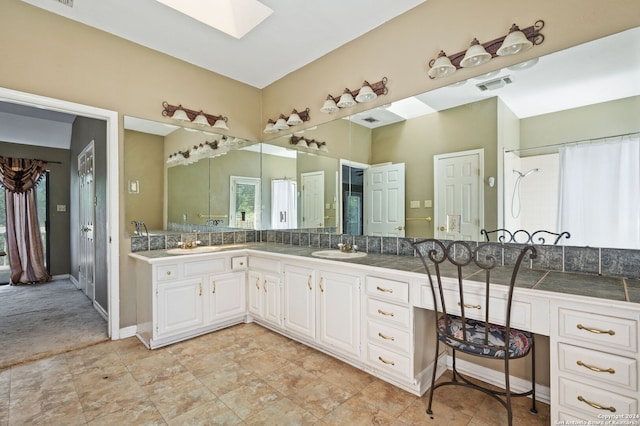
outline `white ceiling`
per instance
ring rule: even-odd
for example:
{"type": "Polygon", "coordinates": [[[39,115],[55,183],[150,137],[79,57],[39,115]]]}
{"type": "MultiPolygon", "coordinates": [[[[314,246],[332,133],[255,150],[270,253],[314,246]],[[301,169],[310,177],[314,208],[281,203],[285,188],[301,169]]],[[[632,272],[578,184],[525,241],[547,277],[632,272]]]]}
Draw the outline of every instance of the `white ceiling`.
{"type": "Polygon", "coordinates": [[[72,8],[54,0],[21,0],[30,4],[128,40],[258,88],[264,87],[422,3],[427,0],[328,0],[316,1],[260,0],[274,12],[241,39],[237,39],[178,12],[155,0],[73,0],[72,8]]]}

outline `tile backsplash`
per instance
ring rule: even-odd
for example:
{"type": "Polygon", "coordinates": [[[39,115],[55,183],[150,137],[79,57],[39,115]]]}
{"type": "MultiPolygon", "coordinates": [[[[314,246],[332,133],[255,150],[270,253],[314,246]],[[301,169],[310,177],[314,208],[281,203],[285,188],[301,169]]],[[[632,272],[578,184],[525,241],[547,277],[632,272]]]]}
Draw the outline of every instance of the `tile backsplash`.
{"type": "MultiPolygon", "coordinates": [[[[167,249],[178,247],[178,242],[197,239],[204,245],[236,244],[258,242],[265,242],[286,245],[338,249],[338,243],[348,243],[357,245],[359,250],[369,253],[408,256],[415,256],[411,243],[420,239],[338,234],[315,229],[309,230],[299,230],[230,231],[208,232],[201,230],[186,233],[174,232],[131,237],[131,252],[167,249]]],[[[543,245],[535,246],[539,255],[526,266],[531,268],[555,271],[605,275],[636,279],[640,278],[640,250],[543,245]]],[[[511,260],[507,250],[503,250],[503,262],[508,264],[511,260]]],[[[519,246],[514,244],[504,244],[504,246],[519,246]]]]}

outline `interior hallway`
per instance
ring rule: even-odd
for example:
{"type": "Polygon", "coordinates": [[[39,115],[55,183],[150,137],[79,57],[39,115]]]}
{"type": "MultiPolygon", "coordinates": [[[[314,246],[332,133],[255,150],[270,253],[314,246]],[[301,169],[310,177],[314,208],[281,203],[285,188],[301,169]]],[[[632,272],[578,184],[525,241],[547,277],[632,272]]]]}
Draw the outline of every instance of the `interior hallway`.
{"type": "MultiPolygon", "coordinates": [[[[255,324],[243,324],[155,350],[149,351],[135,338],[106,342],[0,371],[0,425],[40,424],[91,425],[132,424],[162,425],[207,424],[232,424],[413,425],[424,424],[443,425],[506,425],[506,411],[495,401],[481,393],[449,387],[439,389],[435,396],[433,421],[425,413],[427,397],[418,398],[335,359],[255,324]]],[[[546,425],[550,423],[548,405],[540,403],[538,416],[528,413],[529,399],[515,399],[514,425],[546,425]]]]}
{"type": "Polygon", "coordinates": [[[13,286],[7,285],[0,286],[0,370],[21,363],[65,352],[108,340],[107,323],[94,308],[90,300],[68,279],[39,284],[13,286]]]}

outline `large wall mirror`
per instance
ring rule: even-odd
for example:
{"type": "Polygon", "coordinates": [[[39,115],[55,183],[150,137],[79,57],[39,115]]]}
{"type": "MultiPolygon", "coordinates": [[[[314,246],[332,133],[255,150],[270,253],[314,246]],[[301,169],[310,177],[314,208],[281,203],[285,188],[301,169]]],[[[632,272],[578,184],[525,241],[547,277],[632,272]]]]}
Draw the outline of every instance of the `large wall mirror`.
{"type": "MultiPolygon", "coordinates": [[[[598,238],[581,228],[566,229],[559,225],[558,194],[564,146],[590,145],[621,138],[636,140],[640,127],[640,58],[632,53],[640,49],[640,29],[636,28],[469,80],[298,132],[283,132],[262,143],[244,142],[225,148],[226,154],[185,165],[168,167],[162,187],[164,196],[162,227],[172,223],[228,228],[285,229],[309,228],[324,232],[395,236],[485,239],[480,230],[571,231],[571,237],[564,244],[609,247],[629,247],[617,240],[607,240],[608,231],[598,238]],[[310,140],[325,146],[323,150],[308,147],[310,140]]],[[[200,143],[190,139],[219,140],[222,136],[176,130],[163,137],[162,166],[170,153],[200,143]]],[[[594,185],[569,191],[596,204],[600,198],[594,185]]],[[[125,148],[143,129],[126,123],[125,148]]],[[[601,218],[591,228],[611,221],[601,218]]],[[[125,176],[130,165],[125,156],[125,176]]]]}

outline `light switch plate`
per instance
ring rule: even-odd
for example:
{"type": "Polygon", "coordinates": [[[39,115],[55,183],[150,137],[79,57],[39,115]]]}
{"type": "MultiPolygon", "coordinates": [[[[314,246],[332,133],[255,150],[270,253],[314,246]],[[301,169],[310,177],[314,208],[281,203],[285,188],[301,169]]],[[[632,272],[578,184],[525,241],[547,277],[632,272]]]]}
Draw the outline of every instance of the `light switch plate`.
{"type": "Polygon", "coordinates": [[[62,205],[58,204],[56,207],[56,210],[59,212],[66,212],[66,205],[62,205]]]}
{"type": "Polygon", "coordinates": [[[414,200],[410,201],[410,208],[414,209],[415,208],[420,208],[420,202],[418,201],[412,201],[414,200]]]}
{"type": "Polygon", "coordinates": [[[432,200],[424,200],[424,207],[427,208],[432,208],[432,200]]]}

